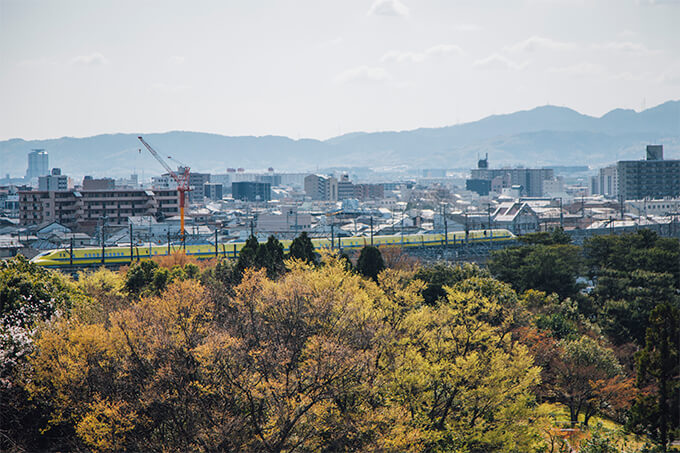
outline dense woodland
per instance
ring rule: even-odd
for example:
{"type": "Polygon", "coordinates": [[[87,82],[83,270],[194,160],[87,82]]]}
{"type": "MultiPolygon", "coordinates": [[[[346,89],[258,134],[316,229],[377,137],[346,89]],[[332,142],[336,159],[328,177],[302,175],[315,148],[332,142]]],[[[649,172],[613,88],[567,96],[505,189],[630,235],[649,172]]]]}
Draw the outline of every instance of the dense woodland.
{"type": "Polygon", "coordinates": [[[20,257],[0,263],[0,449],[4,451],[337,451],[566,452],[575,447],[586,453],[667,451],[680,434],[680,262],[679,243],[644,230],[630,235],[593,237],[582,248],[571,244],[568,236],[559,230],[522,237],[523,245],[496,252],[485,268],[473,265],[419,264],[394,249],[364,248],[359,256],[315,254],[306,234],[296,239],[288,257],[274,237],[261,245],[251,237],[237,261],[194,262],[181,255],[136,263],[117,272],[103,269],[71,277],[36,267],[20,257]]]}

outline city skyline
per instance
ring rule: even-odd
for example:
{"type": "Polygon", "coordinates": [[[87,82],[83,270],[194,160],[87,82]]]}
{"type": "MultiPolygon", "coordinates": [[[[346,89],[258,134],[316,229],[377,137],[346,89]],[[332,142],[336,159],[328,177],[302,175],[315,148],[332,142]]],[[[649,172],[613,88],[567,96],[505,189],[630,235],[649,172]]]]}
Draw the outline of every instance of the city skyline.
{"type": "Polygon", "coordinates": [[[279,135],[322,139],[356,131],[400,130],[451,125],[546,104],[564,105],[594,117],[618,107],[640,110],[678,97],[680,86],[680,36],[672,30],[680,15],[680,1],[660,0],[577,2],[528,0],[512,2],[417,2],[405,0],[350,1],[319,5],[315,2],[228,3],[207,1],[189,5],[176,2],[23,2],[0,0],[0,96],[6,101],[0,112],[0,140],[12,138],[36,139],[120,132],[190,130],[230,135],[279,135]]]}

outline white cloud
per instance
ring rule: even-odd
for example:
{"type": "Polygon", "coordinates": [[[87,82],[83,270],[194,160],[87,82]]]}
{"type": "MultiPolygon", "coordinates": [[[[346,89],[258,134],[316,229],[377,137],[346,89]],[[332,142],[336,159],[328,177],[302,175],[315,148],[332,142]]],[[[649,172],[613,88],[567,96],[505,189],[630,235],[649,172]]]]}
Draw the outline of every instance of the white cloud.
{"type": "Polygon", "coordinates": [[[181,65],[185,62],[185,58],[184,56],[180,56],[174,55],[169,58],[168,61],[171,65],[181,65]]]}
{"type": "Polygon", "coordinates": [[[429,56],[440,56],[447,55],[451,54],[464,55],[464,52],[462,48],[456,45],[448,44],[440,44],[429,48],[424,52],[429,56]]]}
{"type": "Polygon", "coordinates": [[[505,49],[512,52],[533,52],[542,50],[563,51],[573,50],[577,47],[574,43],[558,41],[548,38],[537,36],[533,36],[522,41],[516,43],[510,46],[506,46],[505,49]]]}
{"type": "Polygon", "coordinates": [[[661,73],[657,78],[658,83],[670,85],[680,85],[680,68],[674,68],[676,69],[667,70],[661,73]]]}
{"type": "Polygon", "coordinates": [[[579,76],[600,75],[605,72],[605,67],[599,64],[592,63],[588,62],[581,62],[576,64],[562,67],[552,67],[547,69],[547,72],[552,73],[558,73],[567,75],[572,76],[579,76]]]}
{"type": "Polygon", "coordinates": [[[473,67],[484,69],[495,70],[504,70],[508,69],[517,70],[523,69],[526,65],[526,63],[520,64],[501,55],[497,54],[493,54],[488,57],[474,61],[473,63],[473,67]]]}
{"type": "Polygon", "coordinates": [[[368,15],[398,16],[405,17],[409,15],[409,8],[403,4],[400,0],[375,0],[368,11],[368,15]]]}
{"type": "Polygon", "coordinates": [[[105,65],[109,64],[109,60],[105,56],[98,52],[93,53],[88,55],[83,55],[74,57],[71,61],[72,64],[80,66],[98,66],[105,65]]]}
{"type": "Polygon", "coordinates": [[[424,61],[428,58],[433,57],[438,57],[455,54],[456,55],[464,55],[464,51],[459,46],[450,44],[440,44],[431,47],[421,52],[403,51],[399,51],[393,50],[388,52],[381,58],[381,62],[414,63],[418,63],[424,61]]]}
{"type": "Polygon", "coordinates": [[[424,53],[405,51],[399,51],[393,50],[388,52],[381,58],[380,62],[392,62],[403,63],[407,62],[412,63],[417,63],[422,61],[427,57],[424,53]]]}
{"type": "Polygon", "coordinates": [[[335,77],[335,82],[338,83],[365,82],[383,82],[391,79],[391,77],[384,68],[378,67],[361,66],[344,71],[335,77]]]}
{"type": "Polygon", "coordinates": [[[657,54],[662,52],[658,50],[652,50],[646,47],[644,44],[630,41],[614,41],[600,44],[594,44],[593,48],[597,50],[619,52],[640,55],[657,54]]]}

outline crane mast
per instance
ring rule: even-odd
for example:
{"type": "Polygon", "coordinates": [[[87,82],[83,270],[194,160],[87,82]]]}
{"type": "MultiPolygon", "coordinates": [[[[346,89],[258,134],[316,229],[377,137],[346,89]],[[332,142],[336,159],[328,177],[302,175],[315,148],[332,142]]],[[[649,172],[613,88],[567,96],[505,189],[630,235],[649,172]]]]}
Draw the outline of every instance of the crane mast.
{"type": "Polygon", "coordinates": [[[181,227],[180,231],[182,244],[184,245],[185,241],[185,204],[186,192],[191,190],[189,184],[189,180],[190,168],[187,166],[183,167],[183,171],[181,176],[177,174],[141,136],[137,136],[140,141],[152,155],[164,168],[177,184],[177,188],[179,195],[179,203],[181,227]]]}

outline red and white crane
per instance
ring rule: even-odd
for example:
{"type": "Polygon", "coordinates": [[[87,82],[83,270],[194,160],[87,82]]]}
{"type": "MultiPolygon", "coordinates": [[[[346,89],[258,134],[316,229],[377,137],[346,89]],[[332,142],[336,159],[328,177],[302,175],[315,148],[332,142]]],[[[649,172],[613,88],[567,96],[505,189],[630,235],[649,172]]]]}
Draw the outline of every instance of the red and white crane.
{"type": "Polygon", "coordinates": [[[186,192],[191,190],[189,185],[190,169],[187,165],[183,167],[183,172],[180,176],[174,171],[171,168],[149,144],[140,136],[137,137],[141,142],[149,151],[158,162],[163,166],[170,176],[174,179],[177,184],[177,189],[179,193],[179,203],[181,226],[180,232],[182,243],[184,243],[185,227],[185,197],[186,192]]]}

